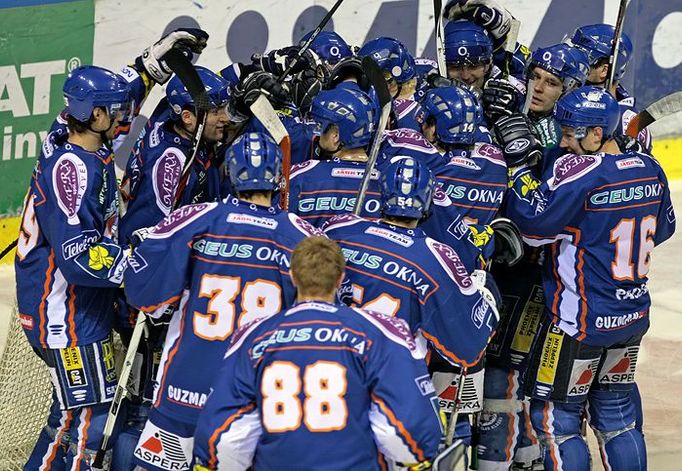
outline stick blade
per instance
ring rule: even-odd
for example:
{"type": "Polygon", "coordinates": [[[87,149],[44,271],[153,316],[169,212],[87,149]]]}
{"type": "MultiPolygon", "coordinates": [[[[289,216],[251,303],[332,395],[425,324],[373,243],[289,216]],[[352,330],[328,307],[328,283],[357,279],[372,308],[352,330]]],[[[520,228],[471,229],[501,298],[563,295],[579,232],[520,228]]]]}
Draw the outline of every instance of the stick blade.
{"type": "Polygon", "coordinates": [[[257,118],[270,134],[277,143],[281,143],[284,138],[288,136],[288,132],[280,120],[273,107],[264,95],[260,95],[256,101],[250,106],[250,110],[254,116],[257,118]]]}

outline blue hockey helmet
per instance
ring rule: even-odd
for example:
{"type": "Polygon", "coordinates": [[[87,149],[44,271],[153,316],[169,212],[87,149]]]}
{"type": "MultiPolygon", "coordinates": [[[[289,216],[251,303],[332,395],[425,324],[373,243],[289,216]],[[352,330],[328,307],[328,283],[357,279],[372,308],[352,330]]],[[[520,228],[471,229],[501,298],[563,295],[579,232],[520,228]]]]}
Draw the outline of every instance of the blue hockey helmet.
{"type": "MultiPolygon", "coordinates": [[[[348,44],[338,33],[331,31],[321,31],[311,44],[311,48],[323,61],[332,66],[338,63],[340,60],[353,55],[351,48],[348,44]]],[[[314,32],[310,31],[298,42],[301,47],[311,36],[314,32]]]]}
{"type": "MultiPolygon", "coordinates": [[[[606,24],[595,24],[578,27],[570,38],[570,43],[576,47],[584,51],[587,55],[591,66],[595,66],[600,60],[610,57],[611,52],[613,45],[615,30],[613,26],[606,24]]],[[[613,65],[617,67],[614,77],[616,81],[621,80],[624,74],[629,61],[632,56],[633,50],[633,45],[628,35],[623,32],[617,57],[616,63],[613,65]]]]}
{"type": "Polygon", "coordinates": [[[228,166],[230,181],[236,192],[253,191],[275,191],[278,187],[282,161],[282,151],[272,137],[265,133],[255,132],[249,132],[238,136],[226,152],[225,157],[228,166]]]}
{"type": "Polygon", "coordinates": [[[589,74],[590,67],[587,56],[585,52],[577,48],[564,43],[562,43],[543,48],[537,48],[532,54],[528,63],[528,73],[535,67],[539,67],[556,76],[562,81],[565,90],[573,89],[584,85],[589,74]]]}
{"type": "Polygon", "coordinates": [[[395,160],[382,171],[380,179],[381,189],[381,207],[383,215],[388,216],[401,217],[413,219],[419,219],[428,214],[432,202],[435,185],[435,181],[431,171],[425,164],[411,157],[406,157],[395,160]]]}
{"type": "Polygon", "coordinates": [[[86,123],[90,118],[94,109],[98,107],[105,108],[111,118],[119,112],[123,113],[123,121],[129,121],[132,117],[132,101],[130,85],[123,77],[107,69],[96,66],[86,65],[77,68],[70,72],[64,83],[63,92],[65,103],[65,111],[76,120],[86,123]]]}
{"type": "Polygon", "coordinates": [[[379,37],[368,42],[359,49],[358,56],[363,57],[368,56],[372,57],[383,71],[388,72],[397,83],[401,84],[408,81],[416,76],[416,69],[414,57],[403,44],[399,40],[388,37],[379,37]]]}
{"type": "Polygon", "coordinates": [[[588,128],[601,127],[603,131],[604,139],[612,138],[620,120],[620,112],[618,102],[607,90],[594,86],[584,86],[567,93],[559,99],[555,106],[555,118],[560,125],[575,129],[575,138],[580,139],[585,137],[588,128]]]}
{"type": "Polygon", "coordinates": [[[491,39],[485,29],[475,23],[465,20],[449,21],[444,28],[444,43],[446,63],[457,66],[468,65],[486,64],[491,63],[493,55],[493,44],[491,39]]]}
{"type": "Polygon", "coordinates": [[[313,100],[309,116],[317,125],[317,134],[323,134],[331,124],[338,126],[339,132],[339,139],[344,148],[359,148],[366,147],[369,143],[378,123],[379,113],[376,105],[369,95],[358,89],[347,87],[341,87],[336,89],[321,91],[313,100]]]}
{"type": "MultiPolygon", "coordinates": [[[[203,84],[207,93],[211,106],[215,108],[224,107],[228,105],[230,98],[230,93],[229,82],[205,67],[201,66],[195,66],[197,73],[203,84]]],[[[178,76],[176,74],[168,83],[166,87],[166,96],[170,105],[171,111],[171,117],[176,120],[180,119],[182,112],[185,107],[192,107],[194,102],[192,97],[178,76]]]]}
{"type": "Polygon", "coordinates": [[[477,129],[482,122],[483,118],[482,108],[475,94],[468,90],[458,87],[451,86],[449,87],[435,88],[428,91],[422,100],[421,104],[423,112],[422,119],[427,123],[430,117],[435,121],[436,131],[436,136],[440,142],[447,144],[462,145],[470,145],[474,143],[477,129]]]}

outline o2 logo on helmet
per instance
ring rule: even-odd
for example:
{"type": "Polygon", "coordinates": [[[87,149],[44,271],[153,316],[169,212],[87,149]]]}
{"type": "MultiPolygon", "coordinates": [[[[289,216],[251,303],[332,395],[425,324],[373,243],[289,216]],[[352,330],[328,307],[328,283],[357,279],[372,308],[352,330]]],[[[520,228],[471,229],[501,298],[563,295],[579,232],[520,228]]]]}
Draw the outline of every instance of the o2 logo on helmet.
{"type": "Polygon", "coordinates": [[[463,56],[467,56],[469,55],[468,50],[465,46],[460,46],[458,49],[458,55],[463,56]]]}
{"type": "Polygon", "coordinates": [[[549,62],[552,58],[552,53],[549,51],[545,51],[542,57],[543,61],[549,62]]]}
{"type": "Polygon", "coordinates": [[[399,77],[402,73],[402,69],[399,65],[395,65],[391,70],[391,75],[394,77],[399,77]]]}
{"type": "Polygon", "coordinates": [[[522,152],[527,149],[530,145],[530,141],[525,138],[521,138],[515,140],[507,145],[505,148],[505,153],[518,153],[522,152]]]}

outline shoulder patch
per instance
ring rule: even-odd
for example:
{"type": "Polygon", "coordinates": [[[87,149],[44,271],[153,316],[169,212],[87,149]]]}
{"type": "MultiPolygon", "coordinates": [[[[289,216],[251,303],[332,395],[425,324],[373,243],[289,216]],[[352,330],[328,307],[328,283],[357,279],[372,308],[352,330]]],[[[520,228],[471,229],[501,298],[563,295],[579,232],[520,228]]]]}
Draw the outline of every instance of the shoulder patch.
{"type": "Polygon", "coordinates": [[[182,229],[203,215],[216,207],[218,203],[202,203],[198,204],[184,206],[178,209],[165,218],[149,232],[148,238],[157,239],[167,238],[176,232],[182,229]]]}
{"type": "Polygon", "coordinates": [[[556,160],[554,164],[554,169],[552,177],[547,181],[550,190],[554,190],[564,184],[575,181],[583,177],[600,165],[602,161],[602,155],[584,155],[568,154],[556,160]]]}
{"type": "Polygon", "coordinates": [[[260,324],[272,316],[263,317],[257,318],[242,325],[234,332],[230,338],[230,344],[225,355],[225,359],[240,349],[246,339],[260,324]]]}
{"type": "Polygon", "coordinates": [[[404,147],[409,149],[432,154],[434,153],[438,153],[438,151],[421,133],[409,128],[401,128],[393,130],[387,131],[384,134],[384,144],[388,144],[397,147],[404,147]]]}
{"type": "Polygon", "coordinates": [[[448,207],[452,205],[452,200],[442,188],[442,184],[437,184],[434,190],[433,197],[433,204],[443,207],[448,207]]]}
{"type": "Polygon", "coordinates": [[[86,164],[75,153],[65,153],[58,159],[53,168],[52,177],[52,183],[58,205],[67,217],[67,221],[69,225],[76,225],[80,222],[77,214],[79,210],[88,185],[88,170],[86,164]]]}
{"type": "Polygon", "coordinates": [[[408,349],[411,353],[413,357],[418,359],[424,357],[418,351],[417,344],[410,330],[408,325],[403,319],[357,308],[350,308],[362,316],[372,324],[386,337],[392,341],[408,349]]]}
{"type": "Polygon", "coordinates": [[[466,295],[474,294],[477,290],[464,265],[459,256],[454,249],[447,245],[436,241],[428,237],[426,240],[427,247],[444,270],[457,285],[462,293],[466,295]]]}
{"type": "Polygon", "coordinates": [[[181,150],[174,147],[168,147],[156,161],[153,167],[152,176],[153,190],[156,197],[156,204],[166,215],[171,210],[174,201],[178,183],[179,182],[186,156],[181,150]]]}
{"type": "Polygon", "coordinates": [[[308,160],[301,163],[292,166],[290,176],[290,181],[297,177],[304,173],[309,171],[319,164],[320,160],[308,160]]]}
{"type": "Polygon", "coordinates": [[[325,232],[340,228],[349,226],[365,221],[364,219],[351,213],[346,213],[339,215],[335,216],[326,223],[323,227],[323,231],[325,232]]]}
{"type": "Polygon", "coordinates": [[[471,155],[474,158],[481,158],[486,160],[492,163],[506,168],[506,163],[501,149],[494,145],[485,143],[480,143],[475,146],[474,150],[471,155]]]}
{"type": "Polygon", "coordinates": [[[293,226],[305,236],[307,237],[314,236],[326,236],[322,231],[293,213],[286,213],[289,219],[293,226]]]}

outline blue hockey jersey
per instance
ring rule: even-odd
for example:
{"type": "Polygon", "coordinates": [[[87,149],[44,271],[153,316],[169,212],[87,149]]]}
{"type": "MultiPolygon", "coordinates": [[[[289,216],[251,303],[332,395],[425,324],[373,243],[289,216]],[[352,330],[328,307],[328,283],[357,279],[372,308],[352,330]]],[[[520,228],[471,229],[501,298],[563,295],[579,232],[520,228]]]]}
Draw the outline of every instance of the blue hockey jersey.
{"type": "Polygon", "coordinates": [[[547,308],[560,328],[573,337],[590,345],[609,346],[648,328],[650,301],[647,276],[653,248],[670,237],[675,230],[675,217],[665,174],[657,162],[646,154],[631,153],[616,155],[601,153],[593,155],[566,154],[555,161],[539,182],[527,168],[515,174],[506,210],[522,231],[525,242],[532,246],[551,244],[547,251],[543,280],[547,308]]]}
{"type": "Polygon", "coordinates": [[[333,218],[324,229],[326,234],[340,244],[347,263],[346,277],[352,285],[353,303],[365,309],[405,319],[413,333],[428,340],[444,358],[455,364],[466,366],[474,365],[481,357],[497,321],[492,308],[479,293],[457,252],[451,247],[427,237],[420,228],[408,229],[366,220],[349,214],[333,218]]]}
{"type": "MultiPolygon", "coordinates": [[[[335,158],[331,160],[310,160],[292,167],[290,179],[289,202],[289,210],[315,226],[320,227],[334,216],[352,211],[357,197],[366,166],[365,162],[358,162],[342,160],[335,158]]],[[[379,172],[375,170],[372,174],[361,214],[366,217],[377,218],[381,216],[380,205],[379,172]]]]}
{"type": "Polygon", "coordinates": [[[208,396],[212,376],[226,350],[229,337],[239,326],[257,318],[274,314],[293,303],[295,292],[289,277],[289,259],[296,244],[316,230],[293,214],[242,202],[234,197],[219,203],[207,203],[182,207],[163,220],[129,256],[129,268],[124,275],[126,296],[129,303],[148,313],[153,313],[165,305],[178,305],[169,326],[160,367],[160,378],[154,406],[162,415],[193,425],[208,396]]]}
{"type": "Polygon", "coordinates": [[[213,384],[213,392],[200,416],[195,435],[194,453],[196,462],[210,469],[230,470],[247,468],[252,465],[258,470],[386,470],[385,457],[403,463],[416,463],[435,457],[441,434],[433,388],[424,363],[418,356],[416,342],[402,320],[347,307],[319,302],[304,302],[281,314],[245,327],[235,335],[223,365],[213,384]]]}
{"type": "Polygon", "coordinates": [[[434,175],[438,174],[447,162],[447,161],[435,147],[419,132],[412,129],[403,128],[393,130],[384,132],[377,160],[377,168],[381,169],[390,164],[397,157],[411,157],[427,165],[434,175]]]}
{"type": "MultiPolygon", "coordinates": [[[[190,146],[190,141],[177,134],[173,129],[171,121],[159,121],[152,124],[142,132],[131,153],[121,185],[122,198],[127,204],[127,210],[120,223],[120,241],[125,244],[129,243],[132,232],[140,228],[154,226],[171,212],[176,196],[177,189],[190,146]]],[[[211,152],[206,146],[202,146],[197,152],[195,160],[185,188],[180,199],[180,205],[217,201],[220,197],[220,170],[211,152]]]]}

